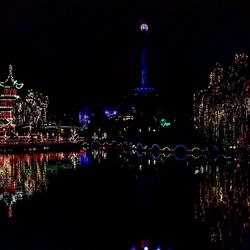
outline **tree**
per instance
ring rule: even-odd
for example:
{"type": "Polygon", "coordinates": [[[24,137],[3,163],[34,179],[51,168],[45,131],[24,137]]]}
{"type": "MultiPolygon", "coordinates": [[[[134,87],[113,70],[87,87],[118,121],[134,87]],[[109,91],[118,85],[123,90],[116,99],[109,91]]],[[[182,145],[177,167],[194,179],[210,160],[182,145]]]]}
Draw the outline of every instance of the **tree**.
{"type": "Polygon", "coordinates": [[[249,130],[248,128],[249,110],[248,106],[249,100],[249,84],[247,80],[247,62],[248,56],[243,53],[235,54],[233,63],[227,67],[223,67],[217,63],[214,70],[210,73],[209,84],[207,89],[197,91],[194,95],[194,118],[195,124],[200,131],[205,135],[209,142],[213,143],[215,142],[227,147],[234,145],[234,146],[243,147],[247,144],[249,130]]]}
{"type": "Polygon", "coordinates": [[[17,127],[26,126],[30,126],[36,128],[40,128],[46,122],[48,105],[49,101],[48,96],[45,96],[41,93],[36,92],[32,89],[29,89],[25,98],[24,99],[20,98],[18,98],[14,107],[13,112],[13,123],[15,123],[17,127]]]}

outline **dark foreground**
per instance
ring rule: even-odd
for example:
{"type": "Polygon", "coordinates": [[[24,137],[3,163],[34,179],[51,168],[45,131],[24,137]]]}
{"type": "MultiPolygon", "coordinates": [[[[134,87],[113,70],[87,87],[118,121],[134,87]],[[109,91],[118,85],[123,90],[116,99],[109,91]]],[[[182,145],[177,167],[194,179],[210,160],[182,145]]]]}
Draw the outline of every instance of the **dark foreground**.
{"type": "MultiPolygon", "coordinates": [[[[151,156],[131,154],[127,155],[112,153],[105,156],[102,152],[96,155],[80,152],[78,153],[47,153],[28,155],[4,155],[0,157],[0,198],[9,193],[15,194],[15,184],[19,188],[23,187],[23,197],[12,205],[12,217],[7,217],[8,213],[6,204],[10,201],[0,202],[0,249],[30,249],[34,250],[59,249],[71,250],[75,249],[94,250],[98,249],[145,250],[145,241],[150,250],[156,250],[163,249],[168,250],[191,249],[250,250],[250,218],[249,179],[250,173],[248,161],[241,162],[236,159],[219,159],[209,162],[206,158],[202,159],[189,158],[180,162],[174,158],[162,156],[156,159],[151,156]]],[[[8,197],[18,197],[14,195],[8,197]]]]}
{"type": "MultiPolygon", "coordinates": [[[[196,199],[200,189],[200,178],[193,174],[194,169],[187,167],[186,161],[178,161],[169,159],[164,163],[147,166],[142,164],[142,160],[131,160],[127,163],[117,155],[112,155],[100,163],[96,160],[90,164],[79,166],[74,170],[70,168],[48,176],[48,191],[24,198],[13,207],[13,218],[8,218],[4,216],[7,212],[3,204],[1,210],[0,249],[30,249],[34,250],[51,249],[94,249],[109,249],[130,250],[133,246],[137,249],[142,249],[141,240],[148,240],[150,249],[157,249],[158,244],[163,249],[224,249],[222,248],[212,248],[210,228],[210,224],[194,219],[196,199]]],[[[234,249],[248,249],[246,244],[234,249]]],[[[57,162],[54,168],[61,164],[57,162]]]]}

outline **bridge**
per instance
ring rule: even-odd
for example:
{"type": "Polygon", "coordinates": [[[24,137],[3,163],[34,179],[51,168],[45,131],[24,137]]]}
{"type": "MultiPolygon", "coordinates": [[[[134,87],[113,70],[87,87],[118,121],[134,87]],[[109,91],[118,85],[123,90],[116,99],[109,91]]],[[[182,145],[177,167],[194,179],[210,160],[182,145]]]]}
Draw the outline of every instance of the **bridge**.
{"type": "Polygon", "coordinates": [[[136,143],[125,141],[121,142],[113,141],[109,142],[105,142],[94,140],[90,142],[85,141],[82,145],[83,149],[88,150],[86,149],[97,150],[110,151],[123,153],[136,154],[140,157],[146,154],[151,154],[154,159],[158,159],[160,156],[169,157],[173,157],[178,160],[185,160],[188,158],[192,158],[196,159],[200,158],[204,158],[212,160],[217,160],[221,158],[225,159],[238,160],[244,160],[249,159],[250,153],[248,149],[243,150],[239,150],[235,148],[230,148],[226,151],[221,151],[217,146],[212,146],[209,148],[204,148],[196,146],[192,147],[182,144],[178,144],[170,146],[166,146],[155,143],[150,145],[144,145],[141,143],[136,143]]]}
{"type": "Polygon", "coordinates": [[[139,157],[146,154],[150,154],[156,159],[162,156],[169,157],[173,156],[178,160],[184,160],[188,157],[197,158],[203,157],[207,157],[215,159],[219,158],[221,156],[225,158],[232,158],[232,154],[224,155],[226,154],[220,154],[219,150],[216,146],[209,150],[207,148],[195,147],[189,147],[183,144],[177,144],[171,147],[169,146],[163,146],[156,143],[151,145],[144,145],[141,143],[134,143],[125,141],[123,142],[111,141],[113,142],[103,142],[96,140],[89,142],[84,142],[82,145],[83,149],[99,150],[108,151],[112,150],[117,152],[137,154],[139,157]]]}

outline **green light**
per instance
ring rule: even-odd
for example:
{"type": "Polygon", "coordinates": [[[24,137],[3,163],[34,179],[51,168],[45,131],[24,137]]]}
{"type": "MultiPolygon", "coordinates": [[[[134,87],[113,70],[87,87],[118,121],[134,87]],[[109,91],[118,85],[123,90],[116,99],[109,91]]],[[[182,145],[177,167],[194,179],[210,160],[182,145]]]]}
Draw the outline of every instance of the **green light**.
{"type": "Polygon", "coordinates": [[[166,119],[164,118],[160,120],[160,125],[163,127],[167,127],[171,126],[171,123],[166,121],[166,119]]]}

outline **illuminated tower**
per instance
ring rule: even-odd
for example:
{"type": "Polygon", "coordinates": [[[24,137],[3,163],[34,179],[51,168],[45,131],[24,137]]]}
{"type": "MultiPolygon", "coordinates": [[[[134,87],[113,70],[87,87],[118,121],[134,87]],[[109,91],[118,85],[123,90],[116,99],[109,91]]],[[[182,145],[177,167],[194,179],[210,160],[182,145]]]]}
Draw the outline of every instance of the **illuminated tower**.
{"type": "Polygon", "coordinates": [[[2,82],[0,82],[1,91],[0,100],[0,129],[6,128],[7,130],[11,129],[10,130],[14,128],[14,124],[12,123],[13,117],[12,111],[16,101],[19,96],[17,93],[19,89],[23,88],[23,83],[19,83],[14,79],[13,74],[13,67],[10,63],[9,68],[9,74],[6,80],[2,82]]]}
{"type": "Polygon", "coordinates": [[[140,94],[138,93],[144,94],[149,93],[154,91],[154,89],[150,87],[149,88],[148,73],[148,38],[149,28],[148,24],[144,23],[143,22],[140,26],[140,30],[143,34],[143,44],[141,52],[141,82],[140,87],[135,89],[136,94],[140,94]]]}

